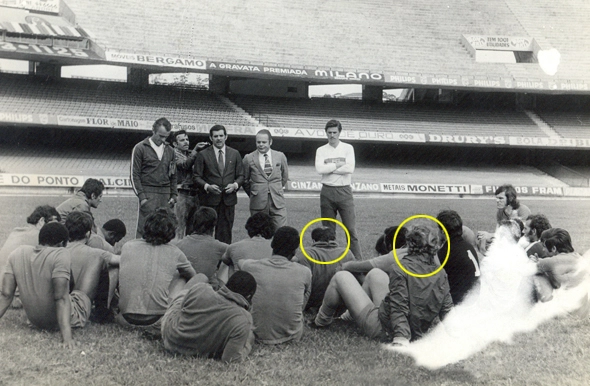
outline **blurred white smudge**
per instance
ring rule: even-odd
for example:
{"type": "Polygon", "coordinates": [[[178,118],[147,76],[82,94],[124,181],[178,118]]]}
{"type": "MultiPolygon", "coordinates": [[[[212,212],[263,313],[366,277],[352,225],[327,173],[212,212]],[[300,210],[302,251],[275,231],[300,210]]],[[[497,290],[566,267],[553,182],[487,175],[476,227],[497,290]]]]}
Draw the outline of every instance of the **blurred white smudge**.
{"type": "MultiPolygon", "coordinates": [[[[588,277],[579,285],[573,288],[555,290],[551,302],[531,304],[532,278],[536,272],[536,265],[528,259],[523,249],[519,247],[505,228],[500,226],[495,235],[495,239],[486,257],[481,263],[481,275],[479,285],[466,298],[464,302],[454,308],[447,316],[444,322],[435,327],[428,335],[406,347],[396,347],[385,344],[386,349],[406,354],[414,358],[417,365],[432,369],[436,369],[467,358],[483,349],[493,341],[510,342],[515,333],[533,331],[541,323],[559,315],[563,315],[577,310],[587,312],[590,307],[588,296],[590,289],[590,281],[588,277]]],[[[579,269],[589,272],[590,251],[580,260],[579,269]]]]}

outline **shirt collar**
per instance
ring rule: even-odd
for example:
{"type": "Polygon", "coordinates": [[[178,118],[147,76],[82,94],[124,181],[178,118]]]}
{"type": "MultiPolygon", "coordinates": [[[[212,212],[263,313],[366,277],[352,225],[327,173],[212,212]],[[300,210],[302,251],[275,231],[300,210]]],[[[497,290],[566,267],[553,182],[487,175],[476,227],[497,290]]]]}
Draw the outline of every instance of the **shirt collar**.
{"type": "Polygon", "coordinates": [[[161,148],[166,145],[165,144],[163,141],[159,146],[155,144],[151,138],[150,136],[148,139],[150,143],[151,146],[158,148],[161,148]]]}

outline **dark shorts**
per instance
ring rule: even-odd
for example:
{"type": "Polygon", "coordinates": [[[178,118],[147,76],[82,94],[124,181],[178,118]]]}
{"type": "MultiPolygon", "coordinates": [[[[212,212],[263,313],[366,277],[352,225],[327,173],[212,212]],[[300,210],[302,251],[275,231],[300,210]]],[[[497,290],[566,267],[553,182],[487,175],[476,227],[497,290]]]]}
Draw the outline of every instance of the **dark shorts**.
{"type": "Polygon", "coordinates": [[[375,305],[371,304],[365,307],[361,312],[356,321],[357,324],[364,334],[372,339],[376,339],[381,337],[383,333],[381,324],[379,320],[378,315],[379,308],[374,306],[375,305]]]}

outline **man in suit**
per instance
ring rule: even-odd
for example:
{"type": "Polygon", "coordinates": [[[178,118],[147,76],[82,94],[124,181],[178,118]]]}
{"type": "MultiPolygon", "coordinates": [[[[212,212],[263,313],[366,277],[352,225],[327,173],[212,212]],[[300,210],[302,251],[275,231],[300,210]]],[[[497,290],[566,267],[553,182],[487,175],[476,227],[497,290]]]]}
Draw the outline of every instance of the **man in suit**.
{"type": "Polygon", "coordinates": [[[237,201],[237,192],[244,181],[244,177],[241,157],[238,151],[226,145],[227,131],[223,125],[214,125],[210,130],[210,139],[213,145],[197,154],[193,170],[195,183],[199,189],[199,200],[202,206],[212,207],[216,210],[218,217],[217,226],[215,230],[215,239],[231,245],[235,208],[237,201]]]}
{"type": "Polygon", "coordinates": [[[258,132],[256,136],[256,142],[257,150],[246,155],[243,160],[244,175],[245,175],[243,187],[250,199],[250,209],[251,215],[260,212],[264,212],[268,214],[272,217],[276,229],[287,225],[287,211],[284,196],[284,188],[288,179],[288,166],[286,157],[282,152],[271,150],[272,138],[270,131],[263,129],[258,132]]]}

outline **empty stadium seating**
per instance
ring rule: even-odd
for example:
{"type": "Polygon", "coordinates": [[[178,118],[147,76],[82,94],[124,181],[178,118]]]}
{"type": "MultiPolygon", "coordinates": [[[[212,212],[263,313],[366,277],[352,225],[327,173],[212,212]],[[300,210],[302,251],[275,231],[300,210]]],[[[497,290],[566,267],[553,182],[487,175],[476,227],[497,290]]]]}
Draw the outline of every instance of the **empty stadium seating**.
{"type": "Polygon", "coordinates": [[[130,90],[126,84],[106,83],[91,81],[61,79],[57,81],[42,82],[37,78],[18,75],[0,74],[0,105],[3,112],[35,114],[67,115],[110,118],[123,118],[145,120],[153,120],[164,116],[175,122],[211,124],[219,122],[228,125],[238,125],[247,126],[252,124],[243,114],[235,111],[216,96],[205,91],[181,90],[176,88],[155,86],[145,90],[138,91],[130,90]]]}
{"type": "Polygon", "coordinates": [[[524,136],[547,137],[523,112],[509,109],[482,109],[466,108],[442,105],[401,103],[373,104],[366,104],[358,100],[319,98],[307,100],[279,98],[245,97],[231,98],[242,108],[268,126],[302,128],[322,128],[329,119],[338,118],[345,128],[355,130],[370,130],[414,133],[460,135],[517,136],[524,136]]]}

